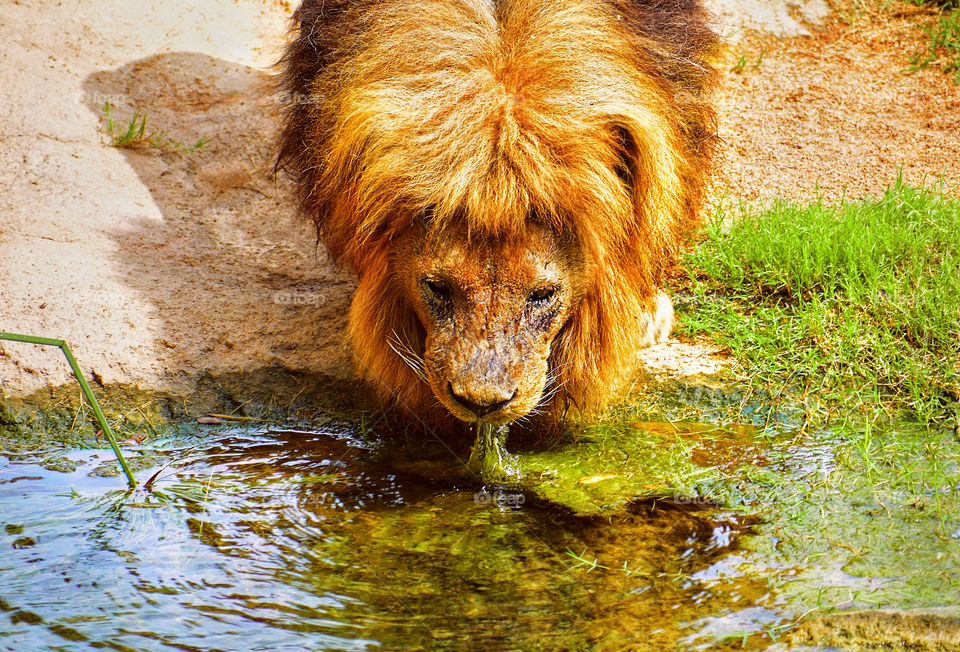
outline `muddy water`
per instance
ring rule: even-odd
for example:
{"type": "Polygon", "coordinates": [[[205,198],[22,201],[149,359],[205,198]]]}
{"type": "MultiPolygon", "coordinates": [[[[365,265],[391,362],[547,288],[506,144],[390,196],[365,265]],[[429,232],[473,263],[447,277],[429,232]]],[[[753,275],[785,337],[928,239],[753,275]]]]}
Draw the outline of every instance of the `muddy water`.
{"type": "Polygon", "coordinates": [[[737,545],[746,528],[742,514],[690,505],[638,505],[634,512],[611,520],[574,517],[514,494],[482,493],[469,482],[435,481],[401,469],[392,451],[368,446],[344,430],[301,432],[244,429],[186,433],[152,442],[141,450],[147,461],[138,473],[141,482],[159,470],[151,491],[124,492],[118,478],[100,475],[112,465],[107,451],[75,450],[54,456],[50,451],[22,451],[0,459],[0,611],[0,648],[17,650],[110,648],[124,650],[349,649],[690,649],[742,631],[745,623],[777,622],[776,601],[761,573],[750,577],[737,571],[737,545]]]}

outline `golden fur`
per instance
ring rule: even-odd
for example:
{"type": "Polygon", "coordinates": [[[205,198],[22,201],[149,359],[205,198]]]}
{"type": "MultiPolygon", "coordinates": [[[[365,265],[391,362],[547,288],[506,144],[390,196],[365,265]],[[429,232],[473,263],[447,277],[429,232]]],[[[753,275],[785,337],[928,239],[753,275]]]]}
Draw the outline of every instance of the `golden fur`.
{"type": "Polygon", "coordinates": [[[355,269],[360,280],[350,313],[350,336],[361,371],[387,396],[396,396],[416,410],[427,410],[438,401],[450,408],[437,384],[424,381],[422,365],[430,332],[410,277],[423,237],[447,237],[450,244],[499,243],[526,237],[531,225],[548,230],[554,239],[574,242],[579,263],[564,268],[576,277],[564,301],[563,323],[551,331],[545,375],[561,390],[546,409],[558,411],[570,402],[581,408],[604,406],[625,376],[633,372],[636,349],[656,338],[654,321],[663,275],[695,219],[712,148],[714,113],[707,99],[716,75],[706,62],[717,42],[697,1],[579,0],[315,0],[305,2],[295,15],[293,39],[281,64],[285,127],[277,165],[298,180],[299,212],[316,223],[319,237],[334,257],[355,269]]]}

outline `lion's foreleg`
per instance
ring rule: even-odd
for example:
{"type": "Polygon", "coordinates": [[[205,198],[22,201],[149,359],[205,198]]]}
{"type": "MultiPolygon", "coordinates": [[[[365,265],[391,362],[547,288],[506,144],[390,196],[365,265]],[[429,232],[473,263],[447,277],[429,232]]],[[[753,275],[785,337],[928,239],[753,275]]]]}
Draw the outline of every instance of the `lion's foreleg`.
{"type": "Polygon", "coordinates": [[[666,341],[670,336],[674,323],[674,312],[671,299],[665,292],[661,291],[652,299],[653,311],[649,313],[646,331],[640,342],[640,347],[646,347],[666,341]]]}

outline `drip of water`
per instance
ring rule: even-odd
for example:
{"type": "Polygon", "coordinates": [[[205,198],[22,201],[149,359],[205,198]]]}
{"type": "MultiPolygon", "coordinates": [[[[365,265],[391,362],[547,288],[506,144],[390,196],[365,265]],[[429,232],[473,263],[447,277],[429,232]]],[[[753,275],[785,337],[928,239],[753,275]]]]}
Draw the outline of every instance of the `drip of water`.
{"type": "Polygon", "coordinates": [[[477,435],[471,455],[468,461],[468,468],[479,475],[484,483],[510,483],[519,481],[521,476],[518,458],[507,451],[506,442],[509,430],[509,425],[497,425],[480,422],[475,427],[477,435]]]}

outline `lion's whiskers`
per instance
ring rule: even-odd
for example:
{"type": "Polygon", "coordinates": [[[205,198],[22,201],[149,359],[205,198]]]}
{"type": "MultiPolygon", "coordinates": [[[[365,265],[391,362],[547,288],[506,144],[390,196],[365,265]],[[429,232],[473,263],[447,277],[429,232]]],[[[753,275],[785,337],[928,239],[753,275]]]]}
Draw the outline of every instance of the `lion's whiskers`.
{"type": "Polygon", "coordinates": [[[564,381],[543,394],[534,409],[544,408],[551,402],[554,397],[558,395],[565,385],[567,381],[564,381]]]}
{"type": "Polygon", "coordinates": [[[567,383],[569,379],[556,383],[560,376],[563,369],[567,364],[554,368],[547,375],[545,387],[548,391],[544,391],[534,407],[528,413],[525,418],[544,414],[547,410],[549,404],[562,390],[567,383]]]}
{"type": "Polygon", "coordinates": [[[395,330],[392,335],[388,340],[388,344],[393,351],[408,365],[421,380],[426,381],[426,377],[424,367],[424,361],[421,355],[414,351],[412,347],[398,336],[395,330]]]}

